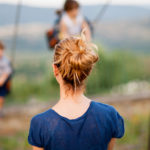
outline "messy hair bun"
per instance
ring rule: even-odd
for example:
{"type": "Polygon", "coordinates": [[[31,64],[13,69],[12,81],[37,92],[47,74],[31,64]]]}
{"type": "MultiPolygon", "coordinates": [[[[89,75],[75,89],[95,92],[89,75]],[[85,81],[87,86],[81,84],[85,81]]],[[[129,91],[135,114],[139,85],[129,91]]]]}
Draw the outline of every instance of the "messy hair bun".
{"type": "Polygon", "coordinates": [[[90,73],[94,64],[96,63],[98,59],[98,55],[95,51],[96,47],[94,44],[88,43],[86,42],[84,34],[83,35],[83,31],[80,37],[70,37],[63,40],[58,43],[55,48],[54,60],[54,64],[57,66],[60,73],[65,83],[69,84],[72,86],[73,90],[75,90],[83,85],[83,82],[87,77],[90,73]]]}

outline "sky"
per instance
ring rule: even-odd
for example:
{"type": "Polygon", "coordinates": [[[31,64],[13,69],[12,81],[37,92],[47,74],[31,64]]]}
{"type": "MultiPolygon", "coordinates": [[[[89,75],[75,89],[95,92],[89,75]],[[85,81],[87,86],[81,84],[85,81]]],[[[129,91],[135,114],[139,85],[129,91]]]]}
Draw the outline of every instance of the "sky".
{"type": "MultiPolygon", "coordinates": [[[[81,4],[85,4],[89,5],[94,4],[102,4],[108,2],[106,1],[111,1],[111,4],[127,5],[129,4],[132,5],[150,5],[150,0],[78,0],[81,4]]],[[[57,8],[61,7],[64,2],[64,0],[22,0],[23,2],[23,4],[40,7],[57,7],[57,8]]],[[[22,1],[20,0],[0,0],[0,3],[4,3],[15,4],[19,1],[22,1]]]]}

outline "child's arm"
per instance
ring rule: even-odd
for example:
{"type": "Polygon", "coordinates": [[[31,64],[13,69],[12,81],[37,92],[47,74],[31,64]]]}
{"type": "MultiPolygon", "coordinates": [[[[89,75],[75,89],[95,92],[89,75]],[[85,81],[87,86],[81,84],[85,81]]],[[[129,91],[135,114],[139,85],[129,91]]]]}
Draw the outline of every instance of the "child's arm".
{"type": "Polygon", "coordinates": [[[116,139],[114,138],[112,138],[108,146],[108,150],[113,150],[115,143],[116,139]]]}
{"type": "Polygon", "coordinates": [[[2,86],[5,82],[9,76],[9,74],[3,74],[0,78],[0,86],[2,86]]]}
{"type": "Polygon", "coordinates": [[[33,148],[33,150],[45,150],[43,148],[39,148],[39,147],[32,146],[33,148]]]}
{"type": "Polygon", "coordinates": [[[87,41],[91,41],[91,33],[88,23],[84,20],[82,25],[82,29],[86,28],[85,34],[86,36],[87,41]]]}
{"type": "Polygon", "coordinates": [[[61,40],[70,36],[68,35],[67,31],[67,28],[63,20],[60,22],[60,35],[59,36],[61,37],[59,37],[61,40]]]}

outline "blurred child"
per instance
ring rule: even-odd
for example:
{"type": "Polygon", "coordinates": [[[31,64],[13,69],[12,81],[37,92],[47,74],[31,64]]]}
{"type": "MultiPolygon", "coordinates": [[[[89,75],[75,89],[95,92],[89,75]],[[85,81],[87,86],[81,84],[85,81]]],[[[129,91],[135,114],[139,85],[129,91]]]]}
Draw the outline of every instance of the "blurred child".
{"type": "Polygon", "coordinates": [[[94,65],[98,60],[98,56],[93,47],[95,47],[94,45],[86,42],[85,37],[82,33],[82,37],[70,37],[63,40],[58,44],[56,45],[55,49],[53,67],[54,74],[57,81],[60,87],[60,98],[56,105],[51,108],[45,112],[39,114],[32,118],[30,128],[28,139],[29,143],[33,146],[33,150],[112,150],[115,142],[115,138],[121,138],[124,133],[124,123],[123,119],[119,114],[114,107],[102,103],[96,102],[84,96],[85,85],[83,84],[91,72],[94,65]]]}
{"type": "Polygon", "coordinates": [[[48,45],[50,49],[54,49],[55,45],[61,40],[70,36],[76,35],[80,35],[81,32],[83,28],[86,28],[85,34],[88,41],[92,40],[91,39],[91,33],[93,30],[92,24],[90,22],[86,17],[83,17],[80,11],[80,6],[78,2],[74,0],[66,0],[64,6],[64,8],[56,11],[57,17],[56,22],[55,20],[54,26],[53,28],[47,31],[46,36],[48,41],[48,45]]]}
{"type": "Polygon", "coordinates": [[[4,49],[5,49],[3,44],[0,40],[0,117],[2,117],[3,116],[2,111],[4,101],[5,97],[8,93],[8,88],[7,90],[8,86],[8,82],[10,78],[12,72],[12,68],[11,67],[10,62],[4,54],[4,49]]]}
{"type": "Polygon", "coordinates": [[[91,39],[91,35],[90,28],[88,24],[85,20],[80,11],[80,4],[75,0],[66,0],[65,4],[64,5],[64,12],[61,18],[60,25],[60,35],[61,39],[68,37],[72,35],[80,35],[81,32],[83,28],[86,28],[86,30],[85,34],[88,41],[92,40],[91,39]]]}

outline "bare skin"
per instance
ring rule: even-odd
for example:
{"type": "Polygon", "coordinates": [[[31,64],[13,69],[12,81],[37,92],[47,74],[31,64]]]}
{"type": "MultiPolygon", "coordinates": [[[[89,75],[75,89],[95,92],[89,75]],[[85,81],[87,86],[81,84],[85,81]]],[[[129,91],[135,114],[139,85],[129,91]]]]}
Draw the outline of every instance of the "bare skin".
{"type": "MultiPolygon", "coordinates": [[[[66,22],[61,21],[60,24],[60,28],[61,38],[63,39],[68,37],[69,35],[68,34],[67,27],[65,23],[66,22]]],[[[91,39],[91,34],[90,29],[86,21],[83,21],[82,25],[82,29],[81,30],[85,28],[86,29],[85,34],[87,41],[90,41],[91,39]]],[[[77,15],[78,15],[79,10],[77,9],[69,11],[67,13],[73,22],[77,21],[75,20],[77,15]]]]}
{"type": "Polygon", "coordinates": [[[115,143],[116,139],[114,138],[112,138],[108,146],[108,150],[113,150],[114,148],[115,143]]]}
{"type": "Polygon", "coordinates": [[[40,148],[33,146],[33,150],[45,150],[42,148],[40,148]]]}
{"type": "MultiPolygon", "coordinates": [[[[60,98],[56,105],[55,105],[51,108],[56,111],[56,112],[62,116],[63,116],[69,119],[74,119],[79,117],[83,115],[87,110],[90,104],[91,100],[84,96],[83,91],[84,90],[80,90],[78,91],[74,94],[72,94],[72,91],[68,91],[66,96],[66,90],[65,92],[66,86],[63,81],[63,80],[60,74],[59,73],[58,68],[54,65],[53,64],[53,69],[56,79],[60,86],[60,98]]],[[[115,139],[113,137],[110,142],[108,146],[108,150],[113,150],[113,148],[115,143],[115,139]]],[[[33,146],[33,150],[45,150],[42,148],[40,148],[33,146]]]]}
{"type": "Polygon", "coordinates": [[[4,98],[2,97],[0,97],[0,110],[2,110],[4,103],[4,98]]]}
{"type": "Polygon", "coordinates": [[[3,74],[0,78],[0,86],[2,86],[8,78],[9,76],[9,74],[3,74]]]}
{"type": "MultiPolygon", "coordinates": [[[[0,87],[4,84],[7,79],[9,75],[7,74],[3,74],[0,78],[0,87]]],[[[4,103],[4,97],[0,97],[0,110],[2,110],[4,103]]]]}

